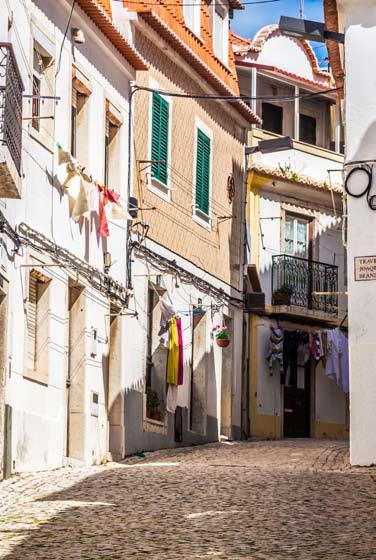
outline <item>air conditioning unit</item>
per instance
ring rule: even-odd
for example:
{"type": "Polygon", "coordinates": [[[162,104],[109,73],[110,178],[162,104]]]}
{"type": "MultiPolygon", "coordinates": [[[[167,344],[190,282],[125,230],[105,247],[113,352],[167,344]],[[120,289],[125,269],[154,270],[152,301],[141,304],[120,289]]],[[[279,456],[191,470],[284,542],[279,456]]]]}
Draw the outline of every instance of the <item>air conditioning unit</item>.
{"type": "Polygon", "coordinates": [[[245,305],[245,313],[257,313],[265,311],[265,292],[252,292],[246,294],[245,305]]]}

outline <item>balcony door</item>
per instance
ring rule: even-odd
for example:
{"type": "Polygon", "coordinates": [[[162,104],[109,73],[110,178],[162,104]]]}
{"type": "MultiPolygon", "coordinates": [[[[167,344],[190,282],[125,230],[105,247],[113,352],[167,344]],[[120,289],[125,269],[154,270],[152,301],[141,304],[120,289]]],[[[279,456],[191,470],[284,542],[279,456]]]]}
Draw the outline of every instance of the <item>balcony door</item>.
{"type": "Polygon", "coordinates": [[[310,220],[295,216],[294,215],[286,214],[285,219],[285,254],[299,257],[307,259],[311,258],[310,253],[310,220]]]}

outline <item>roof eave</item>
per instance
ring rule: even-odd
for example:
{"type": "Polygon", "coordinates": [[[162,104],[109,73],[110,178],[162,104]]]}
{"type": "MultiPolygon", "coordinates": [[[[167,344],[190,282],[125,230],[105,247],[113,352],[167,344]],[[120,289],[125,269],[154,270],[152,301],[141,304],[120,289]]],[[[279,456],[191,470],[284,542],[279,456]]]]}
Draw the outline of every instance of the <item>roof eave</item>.
{"type": "Polygon", "coordinates": [[[131,46],[122,34],[113,23],[109,15],[102,7],[97,4],[96,0],[77,0],[77,3],[109,40],[112,44],[135,70],[140,71],[148,70],[148,64],[132,45],[131,46]]]}

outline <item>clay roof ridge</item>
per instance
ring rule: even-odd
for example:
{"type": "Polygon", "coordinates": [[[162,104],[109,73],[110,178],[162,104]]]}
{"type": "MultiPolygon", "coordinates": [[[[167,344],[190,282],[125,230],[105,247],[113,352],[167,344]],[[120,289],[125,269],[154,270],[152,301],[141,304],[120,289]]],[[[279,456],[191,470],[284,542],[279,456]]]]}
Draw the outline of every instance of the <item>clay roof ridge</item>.
{"type": "Polygon", "coordinates": [[[303,174],[290,172],[286,172],[276,167],[258,162],[254,162],[251,166],[251,170],[260,175],[273,178],[284,181],[288,181],[304,187],[304,186],[320,190],[332,191],[337,194],[343,194],[343,187],[339,184],[334,184],[330,185],[329,181],[322,180],[322,181],[311,176],[303,174]]]}

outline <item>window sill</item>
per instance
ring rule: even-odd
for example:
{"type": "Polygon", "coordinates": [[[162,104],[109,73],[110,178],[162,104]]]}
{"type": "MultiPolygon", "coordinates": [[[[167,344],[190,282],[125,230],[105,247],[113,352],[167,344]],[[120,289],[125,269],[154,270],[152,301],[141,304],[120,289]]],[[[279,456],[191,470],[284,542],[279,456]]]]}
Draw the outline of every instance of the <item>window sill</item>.
{"type": "Polygon", "coordinates": [[[192,219],[199,225],[209,231],[213,230],[212,229],[211,224],[211,217],[196,209],[193,214],[192,219]]]}
{"type": "Polygon", "coordinates": [[[48,386],[48,374],[44,374],[34,370],[29,369],[28,368],[26,372],[23,376],[24,378],[37,383],[41,385],[48,386]]]}
{"type": "Polygon", "coordinates": [[[154,178],[150,178],[149,182],[148,183],[148,190],[150,191],[157,196],[158,196],[167,202],[171,202],[171,190],[169,186],[154,178]]]}
{"type": "Polygon", "coordinates": [[[54,147],[52,139],[50,138],[46,135],[32,127],[31,123],[29,126],[29,135],[36,141],[53,154],[54,152],[54,147]]]}

